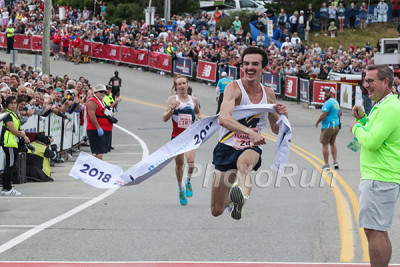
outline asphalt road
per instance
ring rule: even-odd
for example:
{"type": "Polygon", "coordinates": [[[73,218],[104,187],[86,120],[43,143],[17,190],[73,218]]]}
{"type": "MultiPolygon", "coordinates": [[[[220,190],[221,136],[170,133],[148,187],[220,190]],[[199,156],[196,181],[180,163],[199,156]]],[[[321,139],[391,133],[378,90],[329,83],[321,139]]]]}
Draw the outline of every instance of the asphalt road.
{"type": "MultiPolygon", "coordinates": [[[[52,168],[54,183],[30,183],[15,186],[24,195],[13,198],[0,197],[0,261],[210,261],[253,262],[362,262],[369,258],[354,216],[358,208],[359,154],[353,152],[345,147],[353,139],[349,129],[352,119],[350,111],[344,111],[343,126],[337,140],[340,170],[333,175],[337,180],[334,187],[329,187],[320,171],[322,154],[319,139],[320,129],[316,129],[314,125],[321,111],[304,108],[302,104],[283,101],[288,107],[289,119],[293,128],[292,149],[289,160],[294,173],[287,178],[274,174],[269,175],[257,173],[257,183],[245,208],[242,220],[234,221],[228,213],[214,219],[210,212],[211,180],[207,179],[212,159],[212,151],[217,141],[217,134],[195,152],[199,176],[193,178],[194,195],[186,207],[180,206],[173,163],[141,184],[110,191],[97,189],[72,178],[68,174],[78,153],[71,160],[52,168]],[[313,174],[316,180],[314,185],[306,186],[313,174]]],[[[76,65],[63,61],[51,61],[51,73],[75,78],[86,76],[92,85],[108,82],[114,71],[118,70],[122,79],[122,94],[124,98],[118,109],[119,126],[129,131],[145,142],[144,147],[129,134],[116,128],[113,133],[113,143],[115,150],[105,156],[104,160],[120,166],[125,170],[142,159],[148,149],[150,154],[169,141],[173,123],[162,121],[163,108],[170,93],[173,78],[130,68],[98,63],[76,65]]],[[[216,109],[215,88],[198,82],[191,82],[194,93],[200,99],[202,115],[213,115],[216,109]]],[[[400,213],[397,207],[392,229],[393,256],[391,262],[400,264],[400,230],[400,213]]],[[[261,169],[267,173],[272,162],[275,146],[270,129],[265,130],[267,140],[262,158],[263,162],[261,169]]],[[[18,64],[33,64],[32,56],[19,53],[18,64]]],[[[0,60],[11,60],[4,52],[0,52],[0,60]]],[[[82,147],[83,151],[89,152],[88,147],[82,147]]]]}

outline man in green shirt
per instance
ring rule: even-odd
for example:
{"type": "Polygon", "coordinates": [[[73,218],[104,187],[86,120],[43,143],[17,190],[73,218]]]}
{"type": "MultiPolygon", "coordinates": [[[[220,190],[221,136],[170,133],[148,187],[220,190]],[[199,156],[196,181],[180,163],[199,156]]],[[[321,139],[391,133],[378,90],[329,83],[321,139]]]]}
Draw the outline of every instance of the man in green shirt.
{"type": "Polygon", "coordinates": [[[15,49],[13,48],[14,40],[14,36],[15,28],[14,28],[12,23],[11,23],[9,24],[8,24],[5,33],[6,31],[7,48],[6,53],[9,54],[11,50],[15,49]]]}
{"type": "Polygon", "coordinates": [[[353,116],[358,120],[352,125],[351,130],[361,145],[360,168],[362,178],[359,187],[360,194],[359,217],[359,226],[363,227],[369,243],[369,250],[371,266],[388,266],[391,257],[392,247],[387,231],[391,226],[397,200],[399,196],[400,172],[400,102],[397,95],[391,93],[394,78],[393,71],[386,65],[370,65],[367,69],[364,85],[371,99],[376,103],[367,117],[363,110],[360,106],[353,106],[353,116]]]}

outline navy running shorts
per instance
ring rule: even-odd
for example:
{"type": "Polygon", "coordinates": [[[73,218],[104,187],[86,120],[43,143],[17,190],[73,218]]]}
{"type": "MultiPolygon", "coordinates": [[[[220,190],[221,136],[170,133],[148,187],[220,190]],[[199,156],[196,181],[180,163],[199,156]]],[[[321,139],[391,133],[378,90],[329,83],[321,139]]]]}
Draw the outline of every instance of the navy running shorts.
{"type": "Polygon", "coordinates": [[[258,169],[261,165],[261,157],[262,151],[258,146],[250,147],[246,148],[242,150],[237,150],[232,147],[222,143],[218,143],[214,150],[213,155],[213,164],[215,165],[215,169],[219,170],[224,172],[230,170],[236,170],[237,168],[237,161],[241,154],[248,149],[251,149],[255,151],[260,154],[260,156],[259,160],[255,166],[253,170],[257,171],[258,169]]]}

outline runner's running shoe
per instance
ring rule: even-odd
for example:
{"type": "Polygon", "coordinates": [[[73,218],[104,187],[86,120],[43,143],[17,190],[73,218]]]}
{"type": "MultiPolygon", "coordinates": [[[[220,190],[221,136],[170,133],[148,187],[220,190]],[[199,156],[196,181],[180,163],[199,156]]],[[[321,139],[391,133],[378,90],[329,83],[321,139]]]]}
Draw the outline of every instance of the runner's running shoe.
{"type": "Polygon", "coordinates": [[[179,196],[180,204],[183,205],[187,205],[187,199],[184,191],[179,191],[179,196]]]}
{"type": "Polygon", "coordinates": [[[321,167],[322,171],[329,171],[330,170],[330,166],[327,164],[325,165],[324,165],[321,167]]]}
{"type": "Polygon", "coordinates": [[[1,192],[1,195],[6,196],[19,196],[22,194],[13,188],[9,190],[4,190],[4,188],[1,192]]]}
{"type": "Polygon", "coordinates": [[[241,188],[240,188],[238,184],[234,184],[230,191],[230,198],[232,205],[231,217],[236,220],[240,220],[242,215],[242,211],[245,199],[241,188]]]}
{"type": "Polygon", "coordinates": [[[339,169],[339,166],[338,162],[334,162],[333,165],[334,169],[339,169]]]}
{"type": "Polygon", "coordinates": [[[193,192],[191,183],[190,181],[186,181],[185,187],[186,187],[185,193],[186,191],[186,197],[190,198],[191,197],[193,196],[193,192]]]}

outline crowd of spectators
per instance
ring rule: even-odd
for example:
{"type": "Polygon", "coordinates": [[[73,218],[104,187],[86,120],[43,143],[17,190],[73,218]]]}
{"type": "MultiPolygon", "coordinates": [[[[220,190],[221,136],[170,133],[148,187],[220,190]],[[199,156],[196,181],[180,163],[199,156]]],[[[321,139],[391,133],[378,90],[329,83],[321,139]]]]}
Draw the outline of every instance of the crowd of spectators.
{"type": "MultiPolygon", "coordinates": [[[[235,18],[229,28],[222,28],[219,23],[228,16],[217,8],[213,14],[202,13],[197,15],[187,14],[186,16],[174,15],[167,21],[156,14],[154,25],[147,25],[144,20],[123,21],[121,26],[107,23],[105,3],[97,0],[94,12],[90,11],[86,8],[82,10],[64,7],[65,15],[57,4],[52,8],[51,36],[61,34],[61,39],[57,38],[63,48],[68,46],[70,41],[78,36],[83,41],[89,41],[128,46],[138,49],[146,49],[171,55],[173,59],[177,57],[191,58],[195,63],[199,60],[215,62],[220,66],[238,66],[242,51],[250,46],[259,46],[266,50],[269,56],[268,70],[275,74],[285,74],[324,78],[328,78],[330,70],[349,73],[358,72],[374,61],[373,56],[377,49],[371,47],[369,40],[364,47],[344,46],[321,48],[317,42],[308,46],[303,43],[305,31],[309,30],[307,25],[312,24],[314,19],[314,8],[310,3],[304,10],[296,11],[289,17],[282,8],[273,27],[273,35],[270,46],[265,46],[265,35],[261,34],[254,40],[250,33],[244,31],[239,17],[235,18]],[[283,46],[279,48],[274,45],[273,40],[281,42],[283,46]]],[[[15,33],[30,34],[42,34],[43,28],[43,2],[39,0],[33,0],[28,3],[24,1],[17,2],[11,7],[2,6],[2,30],[5,30],[7,23],[13,23],[17,29],[15,33]]],[[[344,14],[356,14],[350,10],[357,9],[352,2],[347,12],[343,13],[347,3],[343,0],[339,0],[328,5],[324,2],[319,10],[321,15],[321,30],[328,33],[328,24],[332,23],[334,27],[329,27],[332,36],[344,29],[344,14]]],[[[266,33],[269,17],[265,14],[260,14],[256,11],[250,19],[256,21],[255,26],[261,33],[266,33]]],[[[355,24],[351,16],[350,29],[354,30],[355,24]]],[[[363,13],[360,12],[361,27],[363,27],[363,13]]],[[[358,11],[365,10],[363,2],[358,11]]],[[[54,89],[62,86],[53,85],[54,89]]],[[[26,82],[30,79],[28,75],[26,82]]]]}

